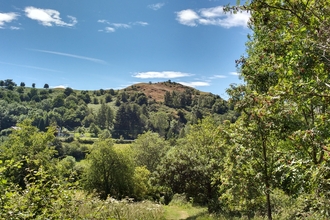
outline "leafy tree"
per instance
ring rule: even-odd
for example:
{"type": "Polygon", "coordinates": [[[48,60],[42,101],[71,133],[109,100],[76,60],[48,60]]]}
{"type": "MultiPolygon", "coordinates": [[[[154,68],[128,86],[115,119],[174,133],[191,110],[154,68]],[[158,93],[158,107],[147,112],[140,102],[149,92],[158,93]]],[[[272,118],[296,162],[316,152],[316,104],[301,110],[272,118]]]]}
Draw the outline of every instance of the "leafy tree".
{"type": "Polygon", "coordinates": [[[93,123],[91,123],[89,130],[93,137],[98,137],[98,135],[101,131],[101,130],[98,126],[93,123]]]}
{"type": "Polygon", "coordinates": [[[105,102],[108,103],[112,101],[112,96],[109,94],[108,93],[105,97],[105,102]]]}
{"type": "Polygon", "coordinates": [[[132,145],[132,148],[135,153],[135,156],[134,156],[136,164],[141,167],[144,166],[151,172],[154,172],[159,164],[162,158],[166,153],[168,149],[168,146],[164,139],[159,136],[159,134],[149,131],[145,133],[140,135],[139,135],[132,145]]]}
{"type": "Polygon", "coordinates": [[[4,87],[5,84],[3,80],[0,80],[0,86],[3,87],[4,87]]]}
{"type": "Polygon", "coordinates": [[[201,204],[208,205],[210,211],[214,211],[219,209],[218,190],[220,183],[216,178],[216,174],[222,167],[222,160],[225,154],[226,149],[221,141],[218,127],[211,118],[207,118],[198,124],[192,126],[187,134],[185,139],[180,140],[177,146],[172,147],[168,152],[165,157],[163,157],[159,167],[157,168],[158,172],[158,179],[160,184],[167,187],[170,187],[173,193],[185,193],[188,200],[191,196],[194,200],[194,201],[201,204]]]}
{"type": "Polygon", "coordinates": [[[128,153],[114,148],[111,140],[107,140],[101,141],[95,143],[92,151],[87,158],[89,162],[89,166],[85,173],[85,188],[91,192],[95,190],[99,193],[101,198],[105,199],[110,196],[120,199],[126,196],[130,196],[133,192],[133,181],[134,169],[133,162],[130,158],[128,153]]]}
{"type": "Polygon", "coordinates": [[[18,93],[22,93],[20,94],[24,93],[24,87],[20,86],[21,87],[17,87],[17,89],[16,89],[18,93]]]}
{"type": "Polygon", "coordinates": [[[64,93],[67,97],[68,96],[73,93],[74,93],[73,89],[69,87],[66,87],[64,91],[64,93]]]}
{"type": "Polygon", "coordinates": [[[15,162],[20,162],[22,166],[13,167],[12,169],[8,169],[6,175],[13,183],[19,184],[19,186],[23,188],[26,187],[26,183],[25,179],[29,172],[37,171],[41,166],[45,169],[49,169],[52,167],[51,160],[55,153],[54,149],[50,147],[50,143],[54,140],[54,128],[49,128],[47,132],[39,132],[37,128],[31,125],[33,121],[29,120],[25,120],[21,123],[17,124],[17,127],[1,147],[0,159],[4,161],[7,160],[11,160],[15,162]]]}
{"type": "Polygon", "coordinates": [[[59,107],[63,106],[65,102],[65,98],[63,94],[60,94],[56,96],[53,100],[53,106],[55,107],[59,107]]]}
{"type": "MultiPolygon", "coordinates": [[[[260,173],[262,181],[256,186],[260,191],[264,191],[268,219],[272,219],[271,190],[276,186],[283,187],[287,192],[294,193],[296,197],[303,191],[314,194],[313,190],[306,184],[298,189],[292,185],[296,181],[289,181],[286,177],[284,183],[272,185],[272,181],[277,182],[271,177],[275,165],[282,172],[289,171],[278,165],[274,164],[280,151],[287,158],[291,157],[294,161],[301,160],[301,166],[306,166],[307,171],[303,174],[302,178],[296,173],[295,178],[303,179],[309,176],[308,172],[318,172],[318,167],[322,167],[324,163],[326,150],[322,147],[329,144],[329,132],[328,125],[324,122],[330,118],[326,112],[329,108],[327,99],[330,87],[327,83],[329,72],[328,50],[325,46],[329,44],[323,37],[329,33],[325,27],[330,24],[329,15],[329,1],[275,1],[255,0],[249,6],[235,7],[252,11],[250,27],[254,31],[247,44],[247,57],[242,57],[236,61],[241,70],[241,75],[247,85],[230,91],[236,104],[236,108],[243,112],[241,125],[243,129],[239,132],[255,136],[256,143],[251,145],[252,141],[236,140],[246,151],[251,153],[250,158],[254,161],[260,161],[254,166],[250,167],[249,172],[260,173]]],[[[321,200],[329,197],[323,194],[321,200]]],[[[233,169],[242,167],[239,165],[233,169]]],[[[328,209],[323,211],[328,213],[328,209]]]]}
{"type": "Polygon", "coordinates": [[[48,89],[49,87],[49,86],[46,82],[46,85],[45,83],[43,88],[48,89]]]}
{"type": "Polygon", "coordinates": [[[25,83],[23,82],[21,82],[20,85],[21,87],[25,87],[25,83]]]}
{"type": "Polygon", "coordinates": [[[146,106],[148,103],[148,99],[144,93],[140,94],[138,94],[138,99],[137,97],[136,103],[141,106],[145,104],[146,106]]]}
{"type": "Polygon", "coordinates": [[[139,166],[135,168],[134,173],[133,179],[134,187],[134,196],[136,199],[137,200],[142,200],[147,198],[148,194],[150,194],[152,190],[151,189],[150,180],[149,182],[150,175],[150,171],[144,167],[141,167],[139,166]]]}
{"type": "Polygon", "coordinates": [[[97,118],[97,122],[98,126],[102,129],[109,129],[111,128],[113,124],[114,114],[112,110],[109,106],[104,103],[103,103],[98,111],[96,118],[97,118]]]}
{"type": "Polygon", "coordinates": [[[35,88],[36,84],[34,83],[32,83],[32,88],[35,88]]]}
{"type": "Polygon", "coordinates": [[[85,116],[82,122],[82,124],[86,127],[90,127],[93,122],[95,125],[95,116],[91,113],[89,113],[89,114],[85,116]]]}
{"type": "Polygon", "coordinates": [[[172,106],[173,103],[172,98],[172,97],[169,91],[166,91],[164,97],[164,104],[168,106],[172,106]]]}
{"type": "Polygon", "coordinates": [[[163,112],[158,112],[152,115],[151,114],[150,121],[151,123],[154,131],[159,133],[162,137],[165,137],[168,129],[169,127],[169,118],[167,114],[163,112]]]}
{"type": "Polygon", "coordinates": [[[112,89],[110,89],[109,92],[110,95],[115,95],[115,91],[112,89]]]}

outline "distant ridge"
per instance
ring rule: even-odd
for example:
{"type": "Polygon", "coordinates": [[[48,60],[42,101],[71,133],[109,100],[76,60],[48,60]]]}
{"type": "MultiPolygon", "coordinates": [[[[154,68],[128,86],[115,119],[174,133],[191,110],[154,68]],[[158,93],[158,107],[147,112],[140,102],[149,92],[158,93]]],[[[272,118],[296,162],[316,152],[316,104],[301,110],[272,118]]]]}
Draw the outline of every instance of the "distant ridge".
{"type": "Polygon", "coordinates": [[[183,85],[179,83],[168,81],[164,82],[152,83],[138,83],[130,86],[123,89],[122,90],[129,92],[142,92],[149,98],[153,99],[157,102],[161,102],[164,101],[164,96],[167,91],[171,93],[172,93],[172,91],[180,92],[184,92],[188,89],[189,90],[194,94],[198,93],[202,94],[206,94],[206,92],[203,92],[191,87],[183,85]]]}

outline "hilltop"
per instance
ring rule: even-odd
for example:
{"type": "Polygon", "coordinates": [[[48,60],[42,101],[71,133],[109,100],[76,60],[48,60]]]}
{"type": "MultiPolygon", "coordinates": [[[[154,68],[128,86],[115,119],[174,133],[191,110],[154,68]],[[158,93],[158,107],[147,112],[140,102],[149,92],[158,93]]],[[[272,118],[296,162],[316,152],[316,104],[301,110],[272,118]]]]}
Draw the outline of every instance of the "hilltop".
{"type": "Polygon", "coordinates": [[[153,99],[157,102],[163,102],[164,100],[165,93],[168,92],[172,93],[173,91],[178,92],[184,92],[188,90],[192,92],[194,94],[207,94],[207,93],[188,86],[183,85],[179,83],[168,81],[164,82],[152,83],[140,83],[132,85],[122,90],[129,92],[137,91],[142,92],[149,98],[153,99]]]}

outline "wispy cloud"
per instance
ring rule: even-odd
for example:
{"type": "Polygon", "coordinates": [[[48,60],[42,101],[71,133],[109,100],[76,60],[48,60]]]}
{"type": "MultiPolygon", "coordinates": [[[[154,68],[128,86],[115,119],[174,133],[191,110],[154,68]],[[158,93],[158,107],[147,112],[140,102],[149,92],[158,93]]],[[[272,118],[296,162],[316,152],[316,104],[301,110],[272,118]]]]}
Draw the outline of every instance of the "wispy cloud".
{"type": "Polygon", "coordinates": [[[135,25],[145,26],[150,25],[146,22],[141,21],[138,21],[134,22],[130,22],[130,24],[135,25]]]}
{"type": "Polygon", "coordinates": [[[166,4],[164,3],[155,3],[157,4],[152,4],[148,5],[148,9],[149,8],[156,11],[157,10],[159,10],[161,8],[166,4]]]}
{"type": "Polygon", "coordinates": [[[181,84],[186,86],[195,87],[210,86],[210,83],[206,82],[198,81],[194,82],[178,82],[181,84]]]}
{"type": "Polygon", "coordinates": [[[225,28],[238,27],[246,27],[250,17],[250,14],[247,12],[239,12],[235,14],[233,13],[224,13],[222,5],[217,7],[207,8],[203,8],[196,11],[191,9],[181,10],[183,11],[176,12],[176,20],[181,24],[189,26],[207,25],[211,25],[220,26],[225,28]]]}
{"type": "Polygon", "coordinates": [[[10,29],[13,30],[20,30],[22,28],[14,26],[10,26],[10,29]]]}
{"type": "Polygon", "coordinates": [[[0,13],[0,29],[4,28],[5,24],[5,23],[9,23],[13,21],[14,20],[16,20],[19,15],[19,14],[12,12],[8,12],[10,13],[0,13]]]}
{"type": "Polygon", "coordinates": [[[27,17],[33,20],[37,21],[41,24],[45,26],[54,26],[52,25],[59,26],[64,26],[71,27],[76,25],[77,24],[77,20],[75,17],[71,16],[66,16],[70,19],[69,23],[63,21],[60,16],[60,12],[52,9],[42,9],[29,6],[30,7],[26,7],[24,11],[25,11],[27,17]]]}
{"type": "Polygon", "coordinates": [[[117,29],[122,28],[126,29],[131,28],[131,27],[137,25],[142,26],[146,26],[149,24],[146,22],[138,21],[134,22],[130,22],[126,24],[127,23],[112,23],[106,20],[102,19],[101,19],[96,22],[101,23],[108,25],[108,26],[104,28],[99,30],[101,32],[111,33],[116,31],[117,29]]]}
{"type": "Polygon", "coordinates": [[[154,71],[151,71],[147,72],[140,72],[133,75],[133,77],[138,78],[146,79],[155,78],[162,78],[169,79],[174,78],[185,77],[192,76],[192,74],[188,73],[172,71],[166,71],[158,72],[154,71]]]}
{"type": "Polygon", "coordinates": [[[232,75],[237,76],[241,75],[237,72],[230,72],[229,74],[232,75]]]}
{"type": "Polygon", "coordinates": [[[103,60],[98,59],[94,58],[88,57],[77,55],[65,53],[53,51],[43,50],[33,49],[29,49],[29,50],[45,53],[53,54],[63,56],[70,57],[78,59],[87,60],[93,62],[104,64],[105,64],[107,63],[103,60]]]}
{"type": "Polygon", "coordinates": [[[2,64],[14,66],[22,67],[26,68],[35,69],[39,70],[52,72],[63,73],[63,72],[56,70],[39,67],[26,65],[15,64],[11,63],[3,62],[0,61],[0,64],[2,64]]]}
{"type": "Polygon", "coordinates": [[[127,24],[121,23],[113,23],[112,25],[116,28],[130,28],[131,26],[127,24]]]}
{"type": "Polygon", "coordinates": [[[208,78],[210,79],[214,79],[225,78],[228,76],[222,75],[214,75],[210,77],[208,78]]]}

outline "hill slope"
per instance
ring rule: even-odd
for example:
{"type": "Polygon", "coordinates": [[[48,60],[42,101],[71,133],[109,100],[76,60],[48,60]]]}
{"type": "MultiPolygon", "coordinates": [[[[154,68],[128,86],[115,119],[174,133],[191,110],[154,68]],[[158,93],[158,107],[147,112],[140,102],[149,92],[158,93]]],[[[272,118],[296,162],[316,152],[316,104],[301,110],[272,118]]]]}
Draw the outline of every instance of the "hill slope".
{"type": "Polygon", "coordinates": [[[153,99],[157,102],[163,102],[164,100],[165,93],[168,92],[172,93],[173,91],[178,92],[184,92],[188,90],[192,92],[192,94],[208,94],[206,93],[198,90],[194,88],[183,85],[179,83],[168,81],[164,82],[152,83],[140,83],[132,85],[122,90],[129,92],[135,92],[133,91],[143,92],[149,99],[153,99]]]}

